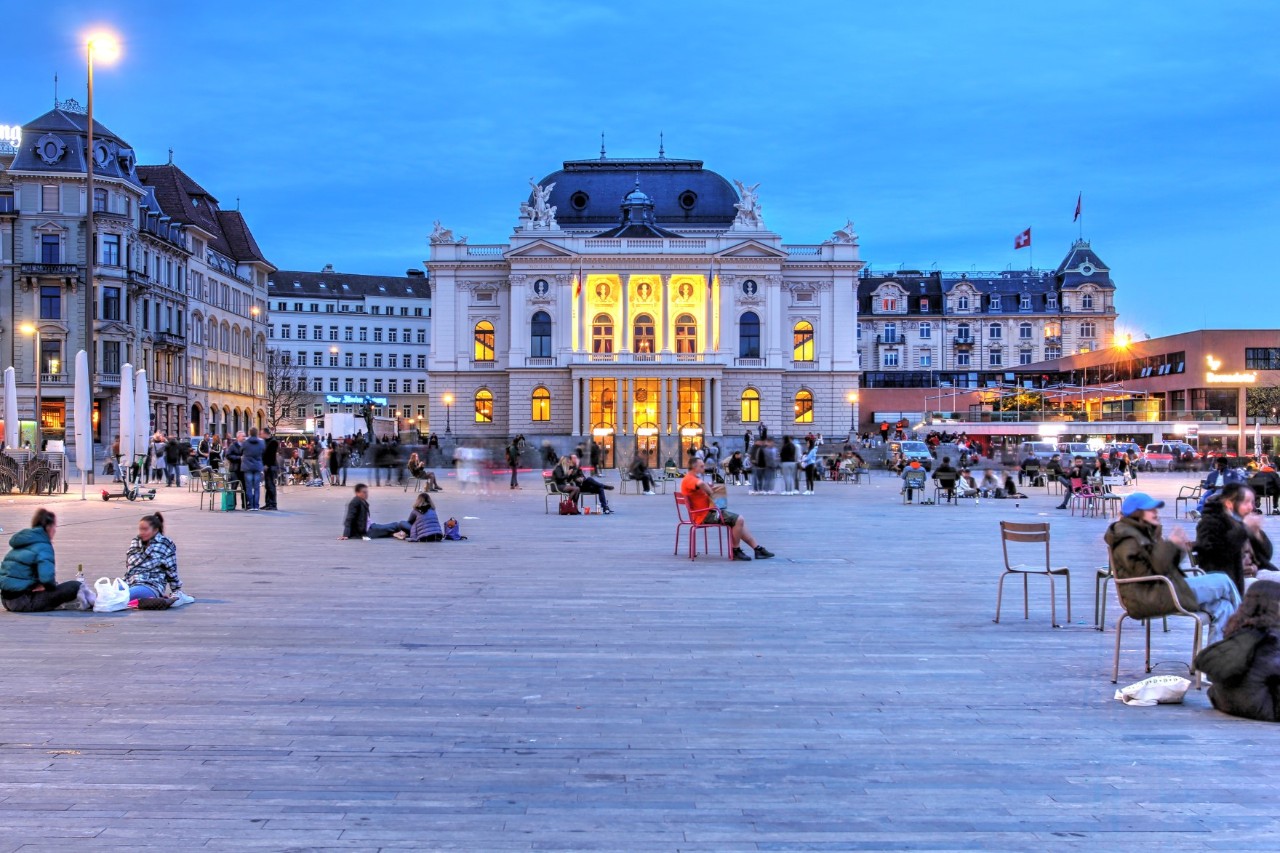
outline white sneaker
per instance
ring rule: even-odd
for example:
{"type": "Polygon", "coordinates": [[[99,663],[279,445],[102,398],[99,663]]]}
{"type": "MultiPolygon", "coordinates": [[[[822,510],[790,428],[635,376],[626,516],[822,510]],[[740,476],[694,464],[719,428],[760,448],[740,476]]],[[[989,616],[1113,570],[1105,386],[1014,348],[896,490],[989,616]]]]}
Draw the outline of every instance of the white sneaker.
{"type": "Polygon", "coordinates": [[[170,606],[172,608],[182,607],[195,601],[194,597],[189,595],[184,592],[178,592],[174,598],[176,598],[170,606]]]}
{"type": "Polygon", "coordinates": [[[652,491],[646,491],[642,494],[652,496],[656,493],[652,491]]]}

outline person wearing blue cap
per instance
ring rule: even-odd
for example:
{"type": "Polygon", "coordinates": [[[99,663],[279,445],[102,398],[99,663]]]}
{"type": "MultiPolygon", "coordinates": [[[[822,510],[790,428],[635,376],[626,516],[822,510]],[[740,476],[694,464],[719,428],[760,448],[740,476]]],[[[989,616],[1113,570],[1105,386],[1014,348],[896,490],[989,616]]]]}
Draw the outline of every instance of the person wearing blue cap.
{"type": "MultiPolygon", "coordinates": [[[[1205,612],[1210,616],[1209,644],[1222,639],[1223,626],[1240,604],[1240,595],[1230,577],[1220,573],[1186,576],[1180,568],[1181,559],[1192,547],[1186,533],[1181,527],[1174,528],[1167,539],[1163,537],[1158,512],[1165,504],[1146,493],[1137,492],[1125,498],[1121,507],[1121,517],[1109,527],[1104,537],[1109,549],[1111,570],[1118,580],[1158,575],[1168,578],[1176,593],[1178,603],[1184,610],[1205,612]]],[[[1117,584],[1117,593],[1128,615],[1136,620],[1165,616],[1175,609],[1166,585],[1154,582],[1141,584],[1117,584]]]]}

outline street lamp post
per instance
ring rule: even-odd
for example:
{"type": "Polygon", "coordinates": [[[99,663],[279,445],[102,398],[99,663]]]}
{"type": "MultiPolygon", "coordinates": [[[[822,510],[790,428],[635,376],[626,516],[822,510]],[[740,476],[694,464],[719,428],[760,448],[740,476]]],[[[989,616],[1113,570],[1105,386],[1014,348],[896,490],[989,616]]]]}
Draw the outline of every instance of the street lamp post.
{"type": "Polygon", "coordinates": [[[851,391],[847,394],[847,400],[850,404],[851,410],[850,442],[856,433],[856,406],[859,398],[857,392],[851,391]]]}
{"type": "Polygon", "coordinates": [[[43,367],[41,363],[42,353],[41,335],[39,329],[32,324],[23,324],[20,328],[21,333],[34,337],[35,361],[35,398],[34,441],[33,446],[36,452],[39,452],[42,446],[42,379],[41,372],[43,367]]]}
{"type": "Polygon", "coordinates": [[[453,402],[453,394],[446,393],[443,397],[444,405],[446,409],[446,435],[451,435],[451,406],[453,402]]]}
{"type": "MultiPolygon", "coordinates": [[[[86,42],[87,96],[87,132],[86,171],[87,196],[86,201],[86,270],[85,281],[87,293],[85,332],[85,346],[88,361],[89,387],[88,392],[92,400],[96,365],[96,348],[94,337],[96,314],[96,284],[94,275],[96,258],[96,242],[94,208],[94,62],[95,52],[105,61],[110,62],[118,56],[119,50],[118,42],[112,35],[103,33],[91,36],[86,42]]],[[[91,425],[84,433],[89,440],[88,459],[93,460],[93,430],[91,425]]],[[[89,409],[92,414],[92,402],[89,409]]]]}

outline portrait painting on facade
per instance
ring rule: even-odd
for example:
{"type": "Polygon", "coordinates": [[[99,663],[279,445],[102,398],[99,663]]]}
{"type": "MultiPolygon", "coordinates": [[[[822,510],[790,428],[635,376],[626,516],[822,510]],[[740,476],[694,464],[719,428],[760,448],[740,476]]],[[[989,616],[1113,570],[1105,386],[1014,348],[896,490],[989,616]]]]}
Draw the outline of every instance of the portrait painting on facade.
{"type": "Polygon", "coordinates": [[[534,284],[534,293],[539,296],[544,296],[548,293],[549,285],[545,279],[538,279],[534,284]]]}

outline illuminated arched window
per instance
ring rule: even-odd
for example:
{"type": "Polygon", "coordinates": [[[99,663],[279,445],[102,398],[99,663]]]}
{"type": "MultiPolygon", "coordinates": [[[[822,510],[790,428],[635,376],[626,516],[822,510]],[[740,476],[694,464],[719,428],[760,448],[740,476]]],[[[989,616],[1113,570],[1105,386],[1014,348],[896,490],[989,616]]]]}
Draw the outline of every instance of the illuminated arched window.
{"type": "Polygon", "coordinates": [[[552,358],[551,345],[552,322],[549,314],[544,311],[537,311],[531,319],[530,328],[530,356],[534,358],[552,358]]]}
{"type": "Polygon", "coordinates": [[[760,396],[758,391],[753,388],[747,388],[742,392],[740,400],[741,408],[741,421],[745,423],[757,422],[760,420],[759,411],[760,396]]]}
{"type": "Polygon", "coordinates": [[[549,421],[551,417],[550,413],[551,397],[549,390],[544,387],[540,386],[535,388],[532,394],[531,405],[531,417],[532,421],[539,422],[549,421]]]}
{"type": "Polygon", "coordinates": [[[475,423],[493,423],[493,394],[488,390],[482,388],[475,393],[474,401],[475,407],[475,423]]]}
{"type": "Polygon", "coordinates": [[[793,361],[800,362],[814,362],[814,332],[812,324],[807,321],[800,321],[793,328],[793,361]]]}
{"type": "Polygon", "coordinates": [[[760,335],[761,331],[759,317],[755,312],[747,311],[741,317],[739,321],[739,358],[760,358],[760,335]]]}
{"type": "Polygon", "coordinates": [[[655,352],[656,346],[655,325],[653,317],[648,314],[639,314],[633,321],[633,352],[650,354],[655,352]]]}
{"type": "Polygon", "coordinates": [[[592,322],[592,352],[606,354],[613,352],[613,322],[610,315],[602,313],[595,316],[592,322]]]}
{"type": "Polygon", "coordinates": [[[493,324],[488,321],[481,321],[474,326],[474,344],[473,361],[493,361],[495,352],[495,334],[493,324]]]}
{"type": "Polygon", "coordinates": [[[794,400],[794,423],[812,423],[814,417],[813,412],[814,402],[812,392],[802,389],[796,393],[794,400]]]}
{"type": "Polygon", "coordinates": [[[697,337],[697,326],[693,315],[686,313],[678,316],[675,320],[675,335],[676,353],[681,354],[692,354],[698,352],[697,337]]]}

